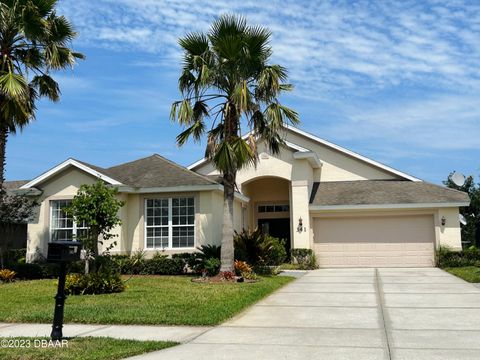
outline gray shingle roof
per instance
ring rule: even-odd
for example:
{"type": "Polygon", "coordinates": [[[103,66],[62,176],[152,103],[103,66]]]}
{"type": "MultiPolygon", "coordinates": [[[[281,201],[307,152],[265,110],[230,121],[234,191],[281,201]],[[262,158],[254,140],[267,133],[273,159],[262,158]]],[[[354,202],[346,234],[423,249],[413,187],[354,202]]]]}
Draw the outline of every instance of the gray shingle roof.
{"type": "Polygon", "coordinates": [[[216,182],[183,167],[157,154],[148,157],[107,168],[103,168],[80,161],[83,164],[128,186],[135,187],[149,188],[156,187],[190,186],[197,185],[208,185],[217,184],[216,182]]]}
{"type": "Polygon", "coordinates": [[[469,198],[466,193],[452,189],[424,182],[403,181],[389,180],[365,180],[363,181],[349,181],[327,182],[315,183],[311,194],[310,203],[313,205],[323,206],[342,205],[365,205],[388,204],[409,204],[432,203],[449,203],[470,202],[469,198]]]}
{"type": "Polygon", "coordinates": [[[17,180],[15,181],[5,181],[3,184],[4,188],[7,190],[15,190],[19,188],[29,182],[31,180],[17,180]]]}

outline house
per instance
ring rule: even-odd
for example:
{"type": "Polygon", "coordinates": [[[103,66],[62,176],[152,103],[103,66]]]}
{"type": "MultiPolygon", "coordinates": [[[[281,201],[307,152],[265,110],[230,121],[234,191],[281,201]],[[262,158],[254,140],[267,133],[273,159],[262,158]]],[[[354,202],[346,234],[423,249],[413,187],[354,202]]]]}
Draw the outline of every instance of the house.
{"type": "MultiPolygon", "coordinates": [[[[259,160],[258,164],[238,172],[234,208],[234,229],[261,227],[273,236],[287,239],[288,248],[313,248],[321,267],[377,267],[389,266],[422,267],[434,266],[435,249],[442,245],[461,250],[459,207],[469,205],[469,198],[465,193],[428,183],[293,127],[286,127],[285,132],[285,144],[278,155],[272,155],[263,143],[258,144],[259,160]]],[[[223,209],[223,188],[219,181],[219,175],[207,159],[202,159],[186,168],[158,155],[153,156],[107,168],[103,168],[73,159],[69,159],[19,187],[18,191],[28,192],[39,197],[41,204],[36,220],[28,225],[28,256],[30,260],[39,252],[45,254],[48,240],[69,240],[84,229],[81,224],[75,224],[62,210],[74,196],[80,185],[94,182],[100,179],[119,189],[119,198],[127,202],[119,214],[123,224],[115,229],[117,243],[111,253],[130,253],[142,249],[149,255],[161,250],[168,254],[195,250],[197,246],[208,243],[221,244],[223,209]]]]}

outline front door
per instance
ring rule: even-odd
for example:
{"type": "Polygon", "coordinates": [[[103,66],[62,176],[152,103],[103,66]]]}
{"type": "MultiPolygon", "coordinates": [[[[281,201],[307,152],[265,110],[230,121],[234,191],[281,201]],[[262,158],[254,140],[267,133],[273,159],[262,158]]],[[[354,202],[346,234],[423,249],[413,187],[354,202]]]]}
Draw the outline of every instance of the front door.
{"type": "Polygon", "coordinates": [[[291,245],[290,244],[291,239],[290,236],[290,218],[276,218],[274,219],[258,219],[258,226],[264,233],[268,234],[273,237],[281,239],[285,239],[285,246],[288,254],[289,254],[291,245]]]}

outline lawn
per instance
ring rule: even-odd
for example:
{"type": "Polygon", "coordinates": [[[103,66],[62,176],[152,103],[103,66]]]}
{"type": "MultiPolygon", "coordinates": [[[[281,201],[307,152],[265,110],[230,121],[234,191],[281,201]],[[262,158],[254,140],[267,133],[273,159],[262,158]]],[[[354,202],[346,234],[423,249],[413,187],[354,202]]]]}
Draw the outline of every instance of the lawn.
{"type": "Polygon", "coordinates": [[[466,266],[466,267],[444,268],[444,270],[465,280],[472,283],[479,283],[480,281],[480,267],[470,266],[466,266]]]}
{"type": "Polygon", "coordinates": [[[176,345],[176,343],[170,342],[148,341],[123,340],[110,338],[90,337],[79,337],[77,338],[66,339],[67,343],[62,347],[42,347],[42,339],[44,345],[50,339],[44,338],[3,338],[0,350],[0,359],[5,360],[105,360],[114,360],[162,349],[176,345]],[[11,346],[17,345],[16,347],[5,347],[4,341],[11,342],[11,346]],[[17,347],[22,344],[24,347],[17,347]]]}
{"type": "MultiPolygon", "coordinates": [[[[65,312],[65,323],[129,324],[202,325],[216,325],[231,317],[292,280],[293,278],[280,276],[272,277],[264,277],[257,283],[229,283],[215,284],[193,283],[190,276],[140,276],[129,279],[125,293],[98,295],[69,296],[66,301],[65,312]]],[[[48,323],[52,321],[56,286],[56,280],[36,280],[32,281],[21,281],[0,285],[0,322],[27,322],[48,323]]]]}

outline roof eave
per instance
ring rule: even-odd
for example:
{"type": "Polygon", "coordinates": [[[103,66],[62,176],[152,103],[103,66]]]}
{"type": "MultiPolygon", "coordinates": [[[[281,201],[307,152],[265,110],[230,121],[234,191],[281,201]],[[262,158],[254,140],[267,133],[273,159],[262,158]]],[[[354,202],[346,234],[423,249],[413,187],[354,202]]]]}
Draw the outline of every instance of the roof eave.
{"type": "Polygon", "coordinates": [[[468,206],[470,202],[444,202],[440,203],[420,203],[398,204],[363,204],[341,205],[309,205],[309,210],[321,212],[326,211],[333,211],[376,210],[382,210],[409,209],[427,209],[444,208],[461,207],[468,206]]]}
{"type": "Polygon", "coordinates": [[[47,180],[58,173],[62,171],[69,166],[73,166],[90,174],[95,177],[100,179],[112,185],[122,185],[120,182],[106,175],[83,164],[73,159],[69,158],[69,159],[54,167],[19,188],[20,189],[27,189],[31,188],[40,183],[47,180]]]}

